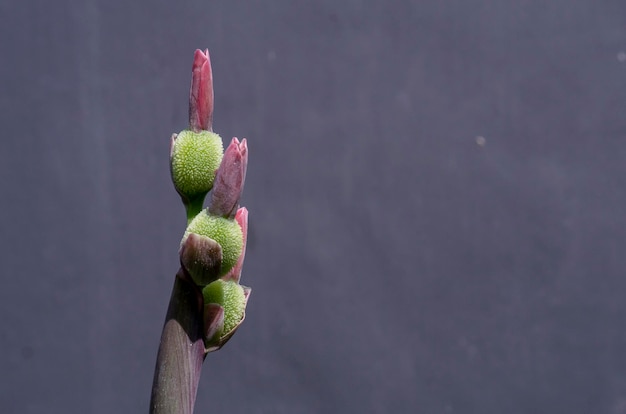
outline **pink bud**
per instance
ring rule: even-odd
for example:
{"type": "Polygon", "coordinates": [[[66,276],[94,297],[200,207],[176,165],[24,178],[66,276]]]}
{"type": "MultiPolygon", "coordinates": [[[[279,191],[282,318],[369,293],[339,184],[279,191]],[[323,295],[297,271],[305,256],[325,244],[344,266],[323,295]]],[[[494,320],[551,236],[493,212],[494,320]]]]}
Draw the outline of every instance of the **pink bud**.
{"type": "Polygon", "coordinates": [[[204,52],[198,49],[195,52],[192,70],[192,79],[190,91],[189,112],[189,119],[190,129],[195,132],[203,130],[212,131],[212,121],[214,100],[212,72],[209,54],[207,48],[204,52]]]}
{"type": "Polygon", "coordinates": [[[247,237],[248,223],[248,210],[244,207],[238,209],[235,218],[241,228],[243,236],[243,245],[241,254],[238,259],[235,265],[222,279],[225,280],[233,280],[239,282],[241,275],[242,268],[245,257],[247,237]]]}
{"type": "Polygon", "coordinates": [[[245,138],[240,143],[237,138],[233,138],[230,144],[225,151],[220,165],[217,171],[212,192],[209,210],[210,214],[226,217],[232,217],[238,207],[240,197],[243,190],[248,160],[247,142],[245,138]]]}

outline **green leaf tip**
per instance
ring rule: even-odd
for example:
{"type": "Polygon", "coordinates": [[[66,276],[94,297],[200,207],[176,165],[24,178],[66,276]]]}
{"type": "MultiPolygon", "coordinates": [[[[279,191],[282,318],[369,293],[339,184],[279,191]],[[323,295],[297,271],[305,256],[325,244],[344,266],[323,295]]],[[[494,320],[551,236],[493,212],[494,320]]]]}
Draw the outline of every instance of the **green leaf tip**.
{"type": "Polygon", "coordinates": [[[182,239],[181,245],[185,242],[189,234],[193,233],[213,239],[221,246],[222,252],[222,259],[219,276],[225,275],[233,268],[241,254],[243,249],[243,235],[241,227],[235,220],[217,216],[210,215],[205,208],[190,223],[182,239]]]}
{"type": "Polygon", "coordinates": [[[197,132],[184,130],[173,139],[170,157],[171,173],[174,186],[183,199],[189,200],[200,197],[204,197],[212,188],[216,172],[221,162],[223,155],[223,143],[219,135],[205,130],[197,132]]]}

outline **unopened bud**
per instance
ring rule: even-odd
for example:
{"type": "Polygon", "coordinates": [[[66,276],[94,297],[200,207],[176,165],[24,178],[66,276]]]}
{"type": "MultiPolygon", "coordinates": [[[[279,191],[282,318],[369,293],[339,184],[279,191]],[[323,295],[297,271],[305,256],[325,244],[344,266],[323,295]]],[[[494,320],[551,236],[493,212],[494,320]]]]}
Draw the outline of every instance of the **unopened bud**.
{"type": "Polygon", "coordinates": [[[189,122],[191,130],[197,132],[204,130],[212,131],[212,122],[214,101],[214,97],[212,75],[212,71],[209,54],[207,48],[204,52],[199,49],[195,51],[192,72],[192,78],[190,91],[189,110],[189,122]]]}
{"type": "Polygon", "coordinates": [[[196,132],[185,130],[172,138],[170,158],[171,174],[174,185],[184,202],[200,197],[202,201],[213,185],[216,171],[219,166],[223,156],[223,146],[221,138],[217,134],[207,131],[196,132]]]}
{"type": "Polygon", "coordinates": [[[207,324],[207,340],[210,342],[221,339],[231,333],[235,328],[239,326],[244,317],[247,299],[248,295],[242,286],[233,281],[224,281],[219,279],[206,286],[202,291],[205,307],[205,315],[213,315],[204,322],[207,324]],[[214,326],[219,324],[219,309],[212,307],[206,308],[212,304],[221,306],[223,309],[223,326],[214,326]],[[212,332],[213,336],[209,336],[212,332]]]}
{"type": "Polygon", "coordinates": [[[180,245],[184,245],[188,236],[193,233],[210,238],[216,242],[221,246],[222,254],[222,260],[219,275],[223,276],[233,268],[242,252],[243,242],[243,235],[240,225],[234,220],[211,215],[205,209],[195,216],[187,228],[180,245]]]}
{"type": "Polygon", "coordinates": [[[246,138],[240,142],[235,136],[226,150],[216,174],[214,186],[211,195],[211,202],[209,208],[211,214],[227,217],[232,217],[237,209],[243,189],[247,167],[248,159],[248,152],[246,138]]]}

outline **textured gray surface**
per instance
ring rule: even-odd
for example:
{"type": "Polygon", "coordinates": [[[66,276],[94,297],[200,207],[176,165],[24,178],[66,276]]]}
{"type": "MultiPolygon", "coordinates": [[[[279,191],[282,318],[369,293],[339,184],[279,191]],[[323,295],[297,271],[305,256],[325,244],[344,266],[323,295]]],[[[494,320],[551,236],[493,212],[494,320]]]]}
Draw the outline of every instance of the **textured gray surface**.
{"type": "Polygon", "coordinates": [[[176,249],[184,227],[184,212],[169,180],[167,158],[170,134],[184,128],[193,49],[208,47],[212,53],[216,94],[215,129],[227,140],[233,135],[249,138],[250,164],[243,203],[250,209],[251,231],[243,281],[254,288],[245,325],[222,351],[206,359],[196,412],[263,413],[626,413],[626,208],[626,5],[623,1],[565,0],[398,1],[226,2],[114,1],[0,1],[0,123],[4,137],[0,156],[1,260],[4,275],[0,298],[3,327],[0,331],[0,409],[6,413],[146,413],[158,340],[177,263],[176,249]]]}

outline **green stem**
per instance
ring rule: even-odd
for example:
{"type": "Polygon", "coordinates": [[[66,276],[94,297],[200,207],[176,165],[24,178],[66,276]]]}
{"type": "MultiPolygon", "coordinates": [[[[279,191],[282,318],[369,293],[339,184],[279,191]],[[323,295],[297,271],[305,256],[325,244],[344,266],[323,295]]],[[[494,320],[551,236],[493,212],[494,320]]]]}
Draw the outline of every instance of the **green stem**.
{"type": "Polygon", "coordinates": [[[204,200],[206,196],[206,193],[199,196],[194,197],[187,202],[183,202],[185,207],[187,216],[187,227],[193,219],[202,211],[203,207],[204,200]]]}

